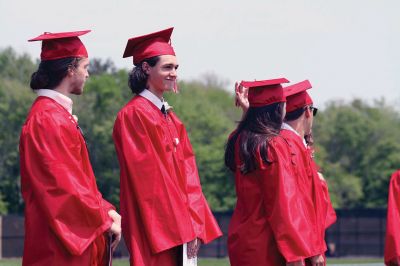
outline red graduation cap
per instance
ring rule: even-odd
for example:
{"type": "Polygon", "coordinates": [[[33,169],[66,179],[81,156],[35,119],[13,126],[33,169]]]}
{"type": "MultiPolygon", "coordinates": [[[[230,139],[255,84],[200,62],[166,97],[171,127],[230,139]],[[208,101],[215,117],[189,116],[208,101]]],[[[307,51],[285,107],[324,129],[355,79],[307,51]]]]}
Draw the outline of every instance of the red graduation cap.
{"type": "Polygon", "coordinates": [[[174,49],[170,44],[170,39],[174,28],[172,27],[167,29],[149,34],[137,37],[130,38],[127,43],[123,56],[124,58],[128,57],[133,56],[133,62],[135,65],[143,61],[144,59],[156,56],[163,55],[175,55],[174,49]]]}
{"type": "Polygon", "coordinates": [[[308,80],[304,80],[304,81],[294,84],[284,88],[286,97],[286,112],[291,112],[309,105],[313,104],[313,102],[311,98],[307,92],[305,91],[313,87],[312,86],[311,84],[308,80]]]}
{"type": "Polygon", "coordinates": [[[41,61],[52,60],[70,57],[88,57],[87,51],[84,45],[78,37],[87,33],[91,30],[85,30],[83,31],[67,32],[55,33],[51,33],[47,32],[32,39],[28,40],[29,42],[36,41],[42,41],[41,61]]]}
{"type": "Polygon", "coordinates": [[[266,80],[256,81],[242,81],[241,84],[244,87],[249,88],[248,97],[250,107],[259,107],[279,102],[286,102],[285,97],[282,86],[281,84],[290,82],[284,78],[279,78],[277,79],[266,80]]]}

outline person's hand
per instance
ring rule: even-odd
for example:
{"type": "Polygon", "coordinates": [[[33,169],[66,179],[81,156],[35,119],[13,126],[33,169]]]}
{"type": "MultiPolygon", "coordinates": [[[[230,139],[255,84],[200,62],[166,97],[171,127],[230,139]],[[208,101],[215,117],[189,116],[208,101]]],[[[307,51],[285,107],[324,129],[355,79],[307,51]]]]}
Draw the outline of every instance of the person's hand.
{"type": "Polygon", "coordinates": [[[286,266],[304,266],[304,261],[302,260],[300,260],[298,261],[286,263],[286,266]]]}
{"type": "Polygon", "coordinates": [[[304,138],[306,142],[307,146],[312,147],[314,144],[313,133],[311,132],[307,134],[304,137],[304,138]]]}
{"type": "Polygon", "coordinates": [[[244,87],[240,84],[239,85],[237,81],[235,84],[235,104],[237,107],[241,107],[243,111],[243,113],[246,113],[249,107],[248,94],[248,88],[244,87]]]}
{"type": "Polygon", "coordinates": [[[197,238],[187,243],[187,255],[189,259],[196,257],[201,245],[201,240],[197,238]]]}
{"type": "Polygon", "coordinates": [[[310,258],[311,261],[311,265],[314,266],[324,266],[325,264],[325,259],[321,254],[310,258]]]}
{"type": "Polygon", "coordinates": [[[113,222],[109,230],[108,231],[109,234],[112,239],[111,248],[113,252],[114,252],[121,239],[122,232],[121,225],[121,216],[114,210],[110,210],[108,213],[109,217],[113,220],[113,222]]]}
{"type": "Polygon", "coordinates": [[[326,181],[322,173],[318,172],[318,176],[320,180],[326,182],[326,181]]]}
{"type": "Polygon", "coordinates": [[[112,211],[111,209],[108,213],[109,217],[114,221],[112,222],[119,223],[117,224],[121,225],[121,217],[116,211],[112,209],[112,211]]]}

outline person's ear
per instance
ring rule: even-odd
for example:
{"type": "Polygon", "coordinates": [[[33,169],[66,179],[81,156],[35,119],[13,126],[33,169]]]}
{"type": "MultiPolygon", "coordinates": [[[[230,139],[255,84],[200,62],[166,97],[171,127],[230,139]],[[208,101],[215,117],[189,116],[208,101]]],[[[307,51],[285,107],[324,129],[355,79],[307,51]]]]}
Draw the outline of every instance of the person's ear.
{"type": "Polygon", "coordinates": [[[74,76],[75,72],[73,67],[68,67],[67,73],[68,71],[67,76],[70,77],[74,76]]]}
{"type": "Polygon", "coordinates": [[[148,75],[149,75],[151,66],[146,62],[143,62],[142,64],[142,68],[143,72],[147,74],[148,75]]]}

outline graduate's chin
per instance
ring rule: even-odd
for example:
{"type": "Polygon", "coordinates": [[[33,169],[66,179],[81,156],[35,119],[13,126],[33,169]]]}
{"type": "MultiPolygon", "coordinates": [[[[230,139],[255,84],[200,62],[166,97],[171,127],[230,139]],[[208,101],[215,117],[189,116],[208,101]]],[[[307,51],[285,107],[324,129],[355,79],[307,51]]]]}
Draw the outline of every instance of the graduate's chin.
{"type": "Polygon", "coordinates": [[[173,87],[167,86],[165,86],[164,91],[169,92],[173,91],[173,87]]]}

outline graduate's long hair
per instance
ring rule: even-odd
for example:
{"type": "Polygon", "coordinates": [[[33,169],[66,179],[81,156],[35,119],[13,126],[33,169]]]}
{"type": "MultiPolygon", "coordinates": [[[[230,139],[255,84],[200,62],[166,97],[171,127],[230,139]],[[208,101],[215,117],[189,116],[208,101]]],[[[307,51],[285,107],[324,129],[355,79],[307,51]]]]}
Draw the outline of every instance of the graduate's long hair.
{"type": "Polygon", "coordinates": [[[135,66],[129,74],[128,83],[128,85],[134,94],[138,94],[142,92],[147,87],[148,75],[149,74],[145,73],[142,67],[143,63],[146,62],[152,67],[153,67],[158,63],[160,58],[159,56],[155,56],[155,57],[148,58],[135,65],[135,66]]]}
{"type": "Polygon", "coordinates": [[[239,124],[236,130],[230,138],[227,143],[225,151],[225,164],[231,171],[235,172],[237,167],[239,167],[242,174],[247,174],[257,169],[257,157],[259,152],[264,163],[270,163],[267,157],[268,147],[268,142],[275,136],[279,134],[283,121],[284,103],[280,102],[261,107],[250,107],[242,121],[239,124]],[[236,165],[235,158],[235,146],[239,136],[239,157],[242,163],[241,165],[236,165]]]}
{"type": "Polygon", "coordinates": [[[58,59],[41,61],[39,65],[38,70],[31,75],[30,87],[34,90],[41,89],[52,89],[56,88],[67,75],[69,70],[77,69],[82,58],[74,57],[69,57],[65,58],[58,59]]]}

